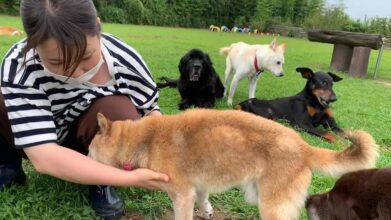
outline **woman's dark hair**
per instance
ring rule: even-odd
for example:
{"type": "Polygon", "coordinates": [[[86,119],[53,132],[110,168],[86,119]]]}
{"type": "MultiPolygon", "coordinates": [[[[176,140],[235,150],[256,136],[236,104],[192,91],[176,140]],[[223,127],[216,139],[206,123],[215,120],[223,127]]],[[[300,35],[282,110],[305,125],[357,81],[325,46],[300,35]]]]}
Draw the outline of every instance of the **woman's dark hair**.
{"type": "Polygon", "coordinates": [[[72,74],[81,61],[87,48],[87,41],[86,36],[100,36],[100,26],[97,21],[97,12],[92,0],[22,0],[20,12],[23,24],[27,37],[27,43],[24,49],[25,53],[38,45],[51,38],[55,39],[63,56],[63,68],[66,73],[72,74]]]}

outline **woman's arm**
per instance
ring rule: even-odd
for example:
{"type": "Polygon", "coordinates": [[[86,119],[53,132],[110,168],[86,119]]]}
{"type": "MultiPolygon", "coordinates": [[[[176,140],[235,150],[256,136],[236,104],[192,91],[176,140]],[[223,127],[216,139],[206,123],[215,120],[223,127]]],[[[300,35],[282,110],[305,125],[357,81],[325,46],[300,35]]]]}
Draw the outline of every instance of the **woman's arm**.
{"type": "Polygon", "coordinates": [[[75,151],[52,143],[25,148],[24,150],[34,167],[38,172],[46,174],[68,181],[82,184],[101,185],[124,186],[137,186],[152,189],[159,189],[162,182],[168,182],[168,176],[164,174],[159,173],[146,169],[137,169],[133,171],[126,171],[100,163],[86,156],[75,151]]]}

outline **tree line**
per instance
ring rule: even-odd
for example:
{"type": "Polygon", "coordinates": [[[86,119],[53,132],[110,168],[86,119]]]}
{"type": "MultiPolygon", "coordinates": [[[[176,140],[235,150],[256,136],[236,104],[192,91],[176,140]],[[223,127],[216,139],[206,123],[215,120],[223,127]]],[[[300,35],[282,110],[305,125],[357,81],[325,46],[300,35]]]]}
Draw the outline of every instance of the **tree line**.
{"type": "Polygon", "coordinates": [[[219,26],[225,25],[232,28],[233,26],[244,27],[252,27],[261,30],[267,29],[269,25],[276,23],[286,23],[292,25],[298,26],[302,25],[305,19],[321,11],[324,5],[324,0],[93,0],[96,6],[102,19],[107,22],[141,24],[163,26],[173,26],[203,28],[208,27],[213,24],[219,26]]]}
{"type": "MultiPolygon", "coordinates": [[[[344,9],[343,0],[338,5],[326,5],[325,0],[93,0],[94,3],[102,20],[109,23],[120,23],[180,27],[206,28],[213,24],[219,26],[225,25],[230,28],[235,26],[240,27],[249,27],[266,32],[274,25],[284,25],[300,27],[308,29],[326,29],[381,34],[391,36],[391,18],[366,18],[362,20],[354,20],[347,15],[344,9]]],[[[0,0],[0,13],[4,13],[18,16],[20,0],[0,0]]]]}

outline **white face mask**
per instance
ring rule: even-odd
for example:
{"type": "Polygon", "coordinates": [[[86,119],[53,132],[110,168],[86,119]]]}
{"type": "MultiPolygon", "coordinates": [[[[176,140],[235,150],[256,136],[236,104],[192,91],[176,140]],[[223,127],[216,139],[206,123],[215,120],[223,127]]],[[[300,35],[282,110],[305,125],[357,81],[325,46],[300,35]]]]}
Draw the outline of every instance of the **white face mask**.
{"type": "Polygon", "coordinates": [[[70,84],[80,84],[87,83],[98,71],[104,62],[103,56],[101,55],[100,59],[96,66],[95,66],[88,71],[84,73],[78,77],[75,78],[66,76],[59,75],[52,72],[42,64],[43,68],[44,66],[44,71],[48,74],[61,81],[66,82],[70,84]]]}

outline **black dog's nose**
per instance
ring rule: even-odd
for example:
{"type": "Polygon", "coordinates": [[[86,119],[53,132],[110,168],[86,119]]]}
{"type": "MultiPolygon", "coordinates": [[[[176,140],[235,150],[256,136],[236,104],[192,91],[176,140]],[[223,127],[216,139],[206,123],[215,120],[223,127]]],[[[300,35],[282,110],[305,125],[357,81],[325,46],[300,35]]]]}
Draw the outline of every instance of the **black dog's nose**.
{"type": "Polygon", "coordinates": [[[331,95],[329,101],[329,102],[333,102],[337,100],[337,99],[336,95],[331,95]]]}

